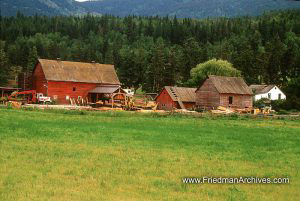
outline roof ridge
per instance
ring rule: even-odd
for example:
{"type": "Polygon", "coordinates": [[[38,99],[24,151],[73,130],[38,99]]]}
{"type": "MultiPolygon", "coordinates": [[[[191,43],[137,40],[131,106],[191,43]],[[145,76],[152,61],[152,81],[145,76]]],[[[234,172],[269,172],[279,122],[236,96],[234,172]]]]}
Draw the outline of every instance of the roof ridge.
{"type": "Polygon", "coordinates": [[[77,63],[81,63],[95,65],[100,65],[115,66],[112,64],[106,64],[95,62],[96,63],[90,62],[75,61],[62,60],[48,59],[46,59],[38,58],[38,60],[50,61],[57,62],[64,62],[77,63]]]}

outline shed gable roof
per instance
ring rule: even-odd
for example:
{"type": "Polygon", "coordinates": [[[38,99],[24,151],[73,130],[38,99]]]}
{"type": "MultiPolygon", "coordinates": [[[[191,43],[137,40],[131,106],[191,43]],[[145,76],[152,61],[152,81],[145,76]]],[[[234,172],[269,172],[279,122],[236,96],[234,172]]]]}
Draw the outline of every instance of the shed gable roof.
{"type": "Polygon", "coordinates": [[[165,88],[168,93],[173,101],[176,101],[181,100],[183,102],[196,102],[196,92],[195,94],[196,88],[177,87],[169,86],[165,86],[165,88]]]}
{"type": "Polygon", "coordinates": [[[210,75],[208,79],[211,81],[219,93],[232,94],[251,95],[253,94],[251,90],[245,82],[241,77],[232,77],[220,76],[210,75]]]}
{"type": "Polygon", "coordinates": [[[113,65],[93,63],[74,62],[70,61],[50,60],[42,59],[38,59],[39,63],[40,63],[44,73],[47,80],[56,81],[82,82],[89,83],[95,83],[116,84],[120,84],[119,80],[116,73],[113,65]]]}

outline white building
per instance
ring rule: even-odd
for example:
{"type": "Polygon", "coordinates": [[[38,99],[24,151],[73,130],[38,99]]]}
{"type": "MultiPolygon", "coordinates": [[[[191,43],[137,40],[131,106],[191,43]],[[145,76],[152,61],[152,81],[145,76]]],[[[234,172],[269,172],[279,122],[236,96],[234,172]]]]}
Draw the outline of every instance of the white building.
{"type": "Polygon", "coordinates": [[[132,89],[123,89],[127,94],[133,96],[134,94],[134,90],[132,89]]]}
{"type": "Polygon", "coordinates": [[[255,94],[254,99],[254,101],[261,100],[259,99],[266,98],[271,100],[275,100],[286,99],[286,95],[275,85],[251,85],[250,88],[253,92],[255,94]]]}

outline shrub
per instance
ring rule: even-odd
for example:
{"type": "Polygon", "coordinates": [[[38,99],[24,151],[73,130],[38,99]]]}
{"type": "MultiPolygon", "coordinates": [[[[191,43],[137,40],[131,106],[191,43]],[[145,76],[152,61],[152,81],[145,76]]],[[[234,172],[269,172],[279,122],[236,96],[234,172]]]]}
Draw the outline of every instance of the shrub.
{"type": "Polygon", "coordinates": [[[262,98],[262,99],[255,101],[254,100],[253,106],[262,109],[260,108],[264,108],[266,106],[270,106],[271,105],[271,101],[270,100],[266,98],[262,98]]]}
{"type": "Polygon", "coordinates": [[[290,113],[286,110],[282,109],[281,109],[279,110],[278,110],[277,114],[282,115],[286,115],[290,113]]]}
{"type": "Polygon", "coordinates": [[[276,110],[274,111],[285,110],[291,110],[296,111],[294,110],[300,111],[300,102],[299,98],[298,100],[293,98],[289,98],[286,100],[273,100],[271,101],[272,109],[276,110]]]}

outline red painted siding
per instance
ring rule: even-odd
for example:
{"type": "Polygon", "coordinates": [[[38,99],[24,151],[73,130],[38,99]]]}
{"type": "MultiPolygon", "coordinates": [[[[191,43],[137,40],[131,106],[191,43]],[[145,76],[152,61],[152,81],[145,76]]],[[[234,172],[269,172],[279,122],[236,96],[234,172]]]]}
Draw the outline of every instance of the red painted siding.
{"type": "Polygon", "coordinates": [[[47,95],[47,81],[46,79],[40,63],[38,63],[33,73],[33,89],[37,91],[37,93],[43,93],[46,97],[47,95]]]}
{"type": "MultiPolygon", "coordinates": [[[[175,108],[180,108],[180,107],[177,101],[174,102],[171,98],[166,89],[163,89],[163,90],[158,96],[156,99],[156,101],[158,104],[158,109],[171,110],[175,108]]],[[[193,102],[183,102],[184,105],[186,109],[190,109],[194,107],[195,105],[195,103],[193,102]]]]}
{"type": "Polygon", "coordinates": [[[67,100],[67,95],[70,98],[78,99],[78,95],[85,99],[88,95],[88,92],[96,87],[97,84],[93,83],[89,83],[69,82],[49,81],[48,82],[48,94],[52,99],[56,99],[56,101],[60,104],[69,104],[70,102],[71,101],[67,100]]]}
{"type": "Polygon", "coordinates": [[[156,99],[156,101],[158,104],[158,109],[171,110],[176,106],[176,103],[172,100],[170,96],[166,90],[167,89],[163,89],[163,90],[158,96],[156,99]]]}
{"type": "Polygon", "coordinates": [[[218,107],[220,104],[220,95],[210,79],[207,79],[202,85],[196,92],[196,104],[198,107],[205,108],[211,108],[218,107]]]}

